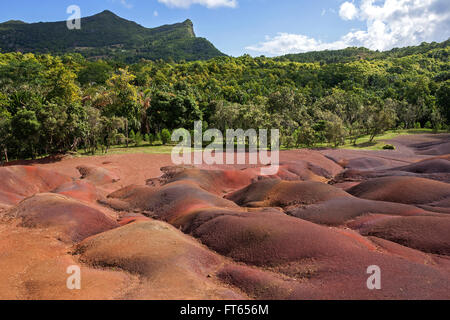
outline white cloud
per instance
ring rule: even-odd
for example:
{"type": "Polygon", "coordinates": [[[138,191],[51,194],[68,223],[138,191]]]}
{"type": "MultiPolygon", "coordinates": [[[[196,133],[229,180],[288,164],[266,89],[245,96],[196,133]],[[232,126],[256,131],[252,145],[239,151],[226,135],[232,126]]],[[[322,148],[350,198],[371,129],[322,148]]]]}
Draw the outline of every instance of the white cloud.
{"type": "Polygon", "coordinates": [[[247,47],[247,50],[274,55],[329,49],[337,49],[352,46],[363,46],[373,50],[388,50],[392,48],[418,44],[424,41],[442,41],[450,38],[450,1],[446,0],[360,0],[358,8],[355,6],[356,13],[350,15],[348,10],[344,14],[341,6],[340,14],[343,19],[356,18],[366,23],[366,30],[356,30],[348,33],[335,42],[324,42],[304,35],[281,33],[274,37],[267,37],[265,41],[257,45],[247,47]]]}
{"type": "Polygon", "coordinates": [[[189,8],[191,5],[196,4],[204,6],[208,8],[212,8],[225,7],[233,8],[237,7],[238,2],[236,1],[238,0],[158,0],[158,2],[162,3],[168,6],[168,7],[185,8],[189,8]]]}
{"type": "Polygon", "coordinates": [[[129,9],[133,8],[133,5],[126,2],[126,0],[120,0],[120,3],[125,7],[129,9]]]}
{"type": "Polygon", "coordinates": [[[156,9],[153,13],[154,16],[157,17],[159,16],[158,10],[157,12],[156,9]]]}
{"type": "Polygon", "coordinates": [[[353,3],[349,2],[344,2],[340,7],[339,14],[342,19],[347,20],[353,20],[358,14],[358,10],[353,3]]]}
{"type": "Polygon", "coordinates": [[[293,34],[285,33],[278,33],[278,35],[274,37],[266,37],[266,41],[261,43],[256,46],[250,46],[245,49],[253,51],[267,53],[273,55],[281,55],[289,53],[294,53],[310,51],[317,51],[329,49],[341,49],[346,47],[345,43],[340,41],[332,43],[324,43],[318,40],[302,35],[293,34]]]}

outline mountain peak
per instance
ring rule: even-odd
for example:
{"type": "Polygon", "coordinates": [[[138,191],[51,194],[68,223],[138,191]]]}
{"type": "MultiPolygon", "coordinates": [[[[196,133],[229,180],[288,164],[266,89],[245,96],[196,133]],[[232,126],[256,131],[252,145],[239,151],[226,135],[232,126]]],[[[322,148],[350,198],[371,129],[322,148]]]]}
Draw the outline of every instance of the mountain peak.
{"type": "Polygon", "coordinates": [[[123,19],[111,11],[107,10],[105,10],[101,12],[90,17],[91,18],[115,19],[123,19]]]}
{"type": "Polygon", "coordinates": [[[65,21],[46,23],[21,24],[17,23],[2,24],[0,31],[0,52],[12,52],[17,51],[39,53],[50,53],[59,54],[77,52],[88,58],[96,59],[100,58],[123,59],[130,61],[166,59],[171,58],[175,60],[204,60],[224,55],[207,40],[203,38],[197,38],[194,32],[194,24],[189,18],[183,22],[152,28],[143,27],[135,22],[120,17],[107,9],[94,15],[82,18],[82,29],[75,32],[67,29],[65,21]]]}
{"type": "Polygon", "coordinates": [[[182,24],[186,26],[188,30],[189,35],[192,37],[196,37],[194,30],[194,26],[193,22],[189,19],[185,20],[182,24]]]}
{"type": "Polygon", "coordinates": [[[109,10],[105,10],[101,12],[96,15],[105,15],[114,16],[118,16],[111,11],[109,10]]]}
{"type": "Polygon", "coordinates": [[[1,23],[0,24],[8,24],[12,25],[13,24],[18,25],[23,24],[27,24],[26,22],[19,20],[11,20],[1,23]]]}

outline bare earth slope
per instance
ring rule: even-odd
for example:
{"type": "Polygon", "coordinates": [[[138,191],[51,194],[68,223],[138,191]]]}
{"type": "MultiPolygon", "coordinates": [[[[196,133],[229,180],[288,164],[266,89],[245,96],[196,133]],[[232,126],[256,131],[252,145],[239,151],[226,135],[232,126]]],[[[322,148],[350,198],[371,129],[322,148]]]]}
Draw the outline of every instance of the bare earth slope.
{"type": "Polygon", "coordinates": [[[31,162],[0,168],[0,299],[450,299],[450,135],[416,135],[397,138],[390,142],[397,146],[396,151],[302,150],[280,152],[280,169],[274,176],[260,176],[260,166],[230,165],[172,167],[170,155],[130,154],[31,162]],[[382,273],[382,290],[369,290],[366,285],[368,266],[378,265],[382,273]],[[82,274],[82,290],[69,290],[66,285],[68,266],[80,266],[82,274]]]}

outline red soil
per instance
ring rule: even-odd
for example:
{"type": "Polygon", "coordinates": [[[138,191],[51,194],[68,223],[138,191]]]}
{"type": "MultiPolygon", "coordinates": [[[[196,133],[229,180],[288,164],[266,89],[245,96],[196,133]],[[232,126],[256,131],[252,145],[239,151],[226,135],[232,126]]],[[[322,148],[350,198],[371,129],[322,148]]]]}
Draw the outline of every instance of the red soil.
{"type": "Polygon", "coordinates": [[[85,179],[94,184],[99,186],[103,185],[117,182],[120,180],[119,176],[106,169],[101,167],[89,166],[78,166],[77,168],[81,175],[81,179],[85,179]]]}
{"type": "Polygon", "coordinates": [[[97,190],[94,185],[86,181],[78,180],[79,181],[69,182],[61,185],[52,192],[64,195],[81,201],[88,202],[94,202],[98,199],[98,195],[97,190]]]}
{"type": "Polygon", "coordinates": [[[171,167],[161,169],[166,173],[159,179],[155,179],[149,180],[147,184],[162,185],[179,181],[180,182],[187,182],[197,185],[204,190],[221,196],[233,190],[241,188],[250,184],[253,180],[257,178],[256,170],[251,169],[241,170],[207,170],[195,168],[171,167]]]}
{"type": "Polygon", "coordinates": [[[61,185],[73,181],[70,177],[50,171],[36,167],[26,166],[15,166],[13,167],[0,167],[0,202],[7,205],[12,205],[17,204],[20,200],[38,193],[49,192],[61,185]]]}
{"type": "Polygon", "coordinates": [[[118,191],[110,195],[106,203],[116,210],[138,210],[149,216],[156,217],[159,219],[170,222],[183,216],[197,209],[213,207],[233,208],[237,209],[239,207],[232,202],[217,196],[204,190],[192,182],[186,181],[174,182],[161,187],[137,186],[131,186],[118,191]]]}
{"type": "Polygon", "coordinates": [[[24,200],[18,205],[7,213],[7,216],[21,219],[21,226],[29,228],[48,228],[57,231],[60,238],[64,241],[78,242],[92,235],[96,234],[118,227],[117,223],[106,216],[101,212],[97,210],[74,200],[61,195],[53,194],[39,194],[24,200]]]}

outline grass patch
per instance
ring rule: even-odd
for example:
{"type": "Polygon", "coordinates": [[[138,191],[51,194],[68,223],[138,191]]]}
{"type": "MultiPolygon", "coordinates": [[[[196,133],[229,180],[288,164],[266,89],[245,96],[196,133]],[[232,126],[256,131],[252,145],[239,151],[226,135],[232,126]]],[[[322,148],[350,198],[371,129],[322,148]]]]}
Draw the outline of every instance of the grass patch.
{"type": "MultiPolygon", "coordinates": [[[[140,146],[136,146],[130,145],[127,149],[126,145],[120,145],[111,147],[106,154],[102,153],[101,149],[97,150],[94,155],[99,156],[105,155],[126,154],[140,154],[138,153],[147,154],[171,154],[172,150],[174,146],[168,145],[156,145],[144,144],[140,146]]],[[[75,156],[92,156],[92,154],[84,151],[86,150],[80,150],[75,156]]]]}
{"type": "MultiPolygon", "coordinates": [[[[370,136],[364,136],[359,139],[358,140],[356,145],[353,145],[348,139],[346,144],[338,147],[340,149],[366,150],[383,150],[383,148],[386,144],[386,140],[390,140],[403,135],[422,134],[430,134],[434,133],[432,129],[407,129],[405,130],[393,130],[385,132],[383,135],[376,136],[372,142],[370,142],[370,136]]],[[[446,133],[446,131],[441,131],[438,133],[446,133]]]]}
{"type": "MultiPolygon", "coordinates": [[[[365,150],[383,150],[383,147],[388,143],[384,140],[389,140],[402,135],[419,134],[430,134],[434,131],[430,129],[409,129],[407,130],[396,130],[388,131],[382,135],[378,136],[370,143],[370,136],[364,136],[357,140],[357,144],[353,145],[350,140],[347,140],[346,144],[338,147],[340,149],[365,150]]],[[[94,154],[98,156],[104,155],[125,154],[171,154],[174,145],[151,145],[147,143],[140,146],[139,147],[131,145],[128,148],[124,145],[114,146],[109,149],[107,154],[103,153],[100,149],[94,154]]],[[[81,149],[75,156],[92,156],[92,154],[88,153],[81,149]]],[[[320,144],[315,147],[331,147],[329,144],[320,144]]],[[[289,149],[281,146],[281,150],[289,150],[289,149]]],[[[441,131],[438,133],[446,133],[446,131],[441,131]]],[[[289,148],[293,150],[297,148],[289,148]]]]}

